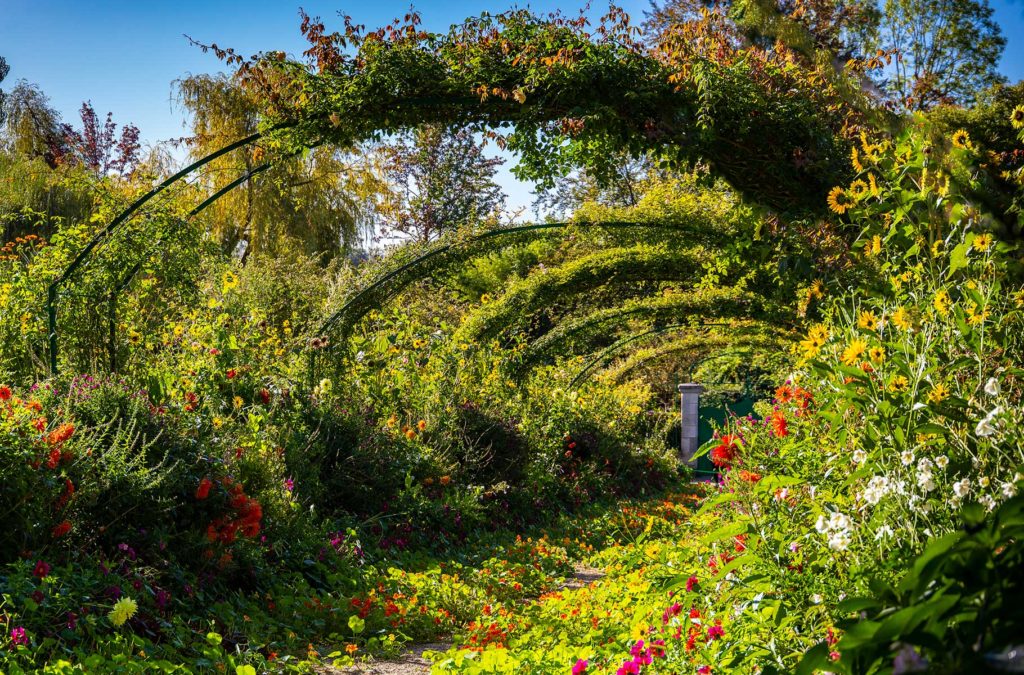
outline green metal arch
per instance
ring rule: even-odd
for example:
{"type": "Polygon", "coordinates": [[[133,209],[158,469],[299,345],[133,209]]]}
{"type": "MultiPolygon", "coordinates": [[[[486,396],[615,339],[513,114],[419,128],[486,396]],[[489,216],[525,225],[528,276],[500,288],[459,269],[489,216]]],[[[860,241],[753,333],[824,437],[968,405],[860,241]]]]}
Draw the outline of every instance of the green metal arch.
{"type": "Polygon", "coordinates": [[[640,314],[646,319],[657,321],[693,311],[702,304],[710,302],[715,303],[708,314],[716,318],[752,318],[765,309],[756,303],[760,299],[756,294],[729,288],[708,290],[709,297],[699,297],[689,292],[630,301],[614,307],[602,309],[562,323],[530,344],[522,355],[522,367],[541,360],[557,351],[559,355],[565,355],[564,343],[581,334],[599,327],[607,323],[640,314]]]}
{"type": "MultiPolygon", "coordinates": [[[[60,288],[93,254],[96,249],[112,235],[119,226],[126,222],[146,204],[183,178],[216,159],[228,153],[257,141],[263,137],[263,132],[257,132],[227,145],[174,173],[149,191],[139,197],[97,232],[54,281],[48,286],[46,305],[48,320],[48,339],[50,354],[50,366],[51,374],[57,374],[59,339],[57,320],[57,304],[60,288]]],[[[290,125],[277,125],[276,130],[290,125]]]]}
{"type": "Polygon", "coordinates": [[[584,378],[613,355],[624,347],[637,341],[671,332],[688,329],[694,330],[705,328],[725,326],[730,325],[725,323],[715,323],[713,324],[675,324],[646,331],[620,340],[603,350],[586,364],[576,375],[569,385],[569,389],[573,388],[584,378]]]}

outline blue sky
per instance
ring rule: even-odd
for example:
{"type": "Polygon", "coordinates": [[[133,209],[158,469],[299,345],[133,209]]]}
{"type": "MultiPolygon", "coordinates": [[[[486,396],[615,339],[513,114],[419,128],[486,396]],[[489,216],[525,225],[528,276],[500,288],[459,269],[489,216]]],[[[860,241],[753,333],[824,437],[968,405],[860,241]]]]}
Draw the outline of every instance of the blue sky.
{"type": "MultiPolygon", "coordinates": [[[[340,26],[339,9],[351,14],[356,21],[373,28],[409,11],[409,0],[379,0],[356,3],[314,0],[178,1],[28,0],[2,0],[0,10],[0,53],[12,68],[5,89],[21,78],[39,85],[66,119],[77,119],[77,111],[83,100],[91,100],[98,113],[113,111],[115,121],[136,123],[146,141],[154,142],[184,135],[184,113],[172,103],[172,81],[188,74],[221,71],[221,62],[187,43],[185,33],[201,42],[229,46],[246,55],[265,50],[281,50],[297,55],[306,45],[299,32],[298,6],[303,6],[310,15],[323,17],[328,26],[340,26]]],[[[1001,68],[1012,82],[1024,78],[1024,0],[993,0],[996,17],[1009,41],[1001,68]]],[[[498,12],[511,7],[511,1],[420,0],[416,5],[427,29],[440,31],[466,17],[485,11],[498,12]]],[[[512,206],[530,203],[529,186],[520,184],[504,171],[502,178],[512,206]]],[[[574,15],[583,4],[541,0],[528,3],[529,8],[544,12],[560,8],[574,15]]],[[[619,4],[639,23],[648,0],[619,0],[619,4]]],[[[598,16],[606,6],[596,0],[591,15],[598,16]]]]}

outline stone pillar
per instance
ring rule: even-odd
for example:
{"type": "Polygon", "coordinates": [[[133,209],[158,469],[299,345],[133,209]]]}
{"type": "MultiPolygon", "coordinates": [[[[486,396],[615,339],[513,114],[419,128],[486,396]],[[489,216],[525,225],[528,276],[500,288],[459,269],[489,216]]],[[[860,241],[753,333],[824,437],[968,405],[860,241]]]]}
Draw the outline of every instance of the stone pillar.
{"type": "Polygon", "coordinates": [[[683,383],[678,385],[681,398],[681,448],[680,457],[685,463],[690,463],[699,446],[698,436],[699,432],[699,397],[703,390],[701,385],[693,383],[683,383]]]}

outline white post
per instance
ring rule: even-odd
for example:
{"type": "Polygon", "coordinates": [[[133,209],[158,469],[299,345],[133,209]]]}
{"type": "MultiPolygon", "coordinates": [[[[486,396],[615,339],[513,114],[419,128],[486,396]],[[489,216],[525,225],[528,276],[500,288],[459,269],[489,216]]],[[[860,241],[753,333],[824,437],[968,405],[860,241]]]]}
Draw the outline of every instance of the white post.
{"type": "Polygon", "coordinates": [[[699,399],[703,389],[701,385],[693,383],[682,383],[677,386],[681,397],[681,451],[680,456],[683,462],[690,463],[691,459],[698,449],[699,441],[698,437],[699,431],[699,399]]]}

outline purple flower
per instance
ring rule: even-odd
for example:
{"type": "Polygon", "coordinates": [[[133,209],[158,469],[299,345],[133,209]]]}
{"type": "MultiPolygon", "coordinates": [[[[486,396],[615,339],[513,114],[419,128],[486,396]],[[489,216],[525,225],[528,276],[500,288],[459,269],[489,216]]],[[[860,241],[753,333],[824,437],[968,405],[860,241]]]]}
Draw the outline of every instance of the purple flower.
{"type": "Polygon", "coordinates": [[[901,675],[906,673],[921,672],[926,671],[928,667],[928,662],[912,645],[903,645],[896,655],[893,662],[893,675],[901,675]]]}
{"type": "Polygon", "coordinates": [[[579,659],[572,668],[572,675],[580,675],[586,672],[588,664],[588,660],[579,659]]]}
{"type": "Polygon", "coordinates": [[[289,492],[293,492],[294,488],[294,481],[291,477],[284,479],[284,485],[285,489],[289,492]]]}

